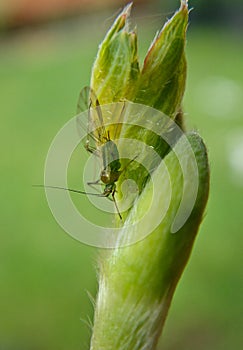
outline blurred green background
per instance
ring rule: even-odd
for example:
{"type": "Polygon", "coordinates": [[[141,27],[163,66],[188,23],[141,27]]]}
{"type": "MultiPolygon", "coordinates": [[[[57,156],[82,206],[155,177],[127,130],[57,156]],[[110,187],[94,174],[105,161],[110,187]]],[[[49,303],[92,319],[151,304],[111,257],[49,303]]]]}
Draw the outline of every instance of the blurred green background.
{"type": "MultiPolygon", "coordinates": [[[[42,20],[17,23],[1,19],[5,24],[0,35],[1,184],[0,325],[0,350],[77,349],[88,349],[90,333],[89,318],[92,319],[93,307],[86,291],[95,296],[97,286],[96,277],[96,264],[97,250],[73,240],[58,226],[51,214],[42,190],[31,188],[32,184],[43,183],[43,171],[46,154],[54,135],[74,114],[78,93],[83,86],[89,83],[90,71],[99,43],[114,18],[114,13],[122,3],[118,1],[112,4],[112,9],[104,5],[102,9],[82,12],[82,7],[66,19],[64,14],[54,21],[42,20]]],[[[240,349],[243,342],[242,271],[243,183],[243,59],[242,30],[239,12],[240,3],[235,0],[235,13],[225,11],[227,6],[225,1],[207,1],[190,2],[194,9],[189,27],[187,48],[188,70],[187,88],[184,103],[188,128],[198,130],[207,143],[211,169],[211,191],[205,217],[190,260],[176,291],[159,349],[176,350],[213,350],[240,349]]],[[[138,23],[139,49],[141,61],[155,32],[177,6],[179,2],[145,1],[140,4],[135,2],[133,13],[134,21],[138,23]]],[[[81,196],[80,203],[86,201],[81,196]]]]}

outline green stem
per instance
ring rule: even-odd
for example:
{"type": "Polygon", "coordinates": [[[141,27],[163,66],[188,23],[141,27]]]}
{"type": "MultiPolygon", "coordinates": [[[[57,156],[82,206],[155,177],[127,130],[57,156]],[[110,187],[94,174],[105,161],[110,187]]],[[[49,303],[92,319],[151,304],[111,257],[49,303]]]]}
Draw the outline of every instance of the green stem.
{"type": "MultiPolygon", "coordinates": [[[[205,147],[200,137],[196,134],[189,134],[187,139],[181,138],[175,147],[175,151],[183,156],[180,164],[174,152],[170,152],[155,172],[130,214],[127,220],[133,222],[147,212],[148,204],[155,195],[157,209],[153,212],[149,226],[164,214],[163,203],[170,197],[170,204],[165,216],[157,228],[144,239],[137,243],[127,247],[119,247],[107,253],[107,256],[101,259],[99,286],[91,346],[91,350],[128,350],[155,349],[160,334],[168,311],[175,288],[188,259],[194,242],[207,200],[209,176],[207,157],[205,147]],[[187,178],[187,187],[195,181],[195,173],[190,166],[194,156],[198,165],[199,185],[196,200],[193,209],[189,218],[177,233],[171,233],[171,228],[182,197],[183,178],[187,178]],[[166,180],[167,169],[171,177],[172,194],[166,180]],[[194,155],[188,153],[188,140],[194,155]],[[182,172],[183,163],[187,166],[187,172],[182,172]]],[[[125,243],[131,235],[139,233],[127,230],[125,226],[121,231],[125,243]]],[[[150,229],[142,225],[138,228],[140,236],[144,236],[142,230],[150,229]]]]}

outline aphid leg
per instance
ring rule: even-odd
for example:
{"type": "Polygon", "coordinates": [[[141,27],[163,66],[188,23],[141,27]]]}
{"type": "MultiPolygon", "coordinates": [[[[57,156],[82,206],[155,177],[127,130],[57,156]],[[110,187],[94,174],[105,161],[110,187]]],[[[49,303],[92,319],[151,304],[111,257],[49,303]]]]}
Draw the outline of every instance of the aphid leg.
{"type": "Polygon", "coordinates": [[[110,136],[110,131],[108,129],[107,133],[107,136],[103,136],[104,140],[107,142],[111,141],[110,136]]]}
{"type": "Polygon", "coordinates": [[[88,185],[102,185],[102,182],[101,184],[100,179],[98,179],[98,180],[90,182],[87,182],[88,185]]]}
{"type": "Polygon", "coordinates": [[[112,192],[112,198],[114,202],[116,209],[120,219],[122,220],[122,217],[119,210],[115,197],[116,190],[114,189],[112,192]]]}
{"type": "Polygon", "coordinates": [[[138,156],[136,156],[132,159],[131,159],[121,171],[121,173],[126,172],[126,170],[128,167],[138,156]]]}
{"type": "Polygon", "coordinates": [[[100,193],[101,192],[97,189],[98,188],[94,186],[99,185],[103,185],[100,181],[100,179],[97,180],[92,182],[87,182],[88,187],[89,186],[96,191],[100,193]]]}
{"type": "Polygon", "coordinates": [[[92,154],[95,153],[96,149],[93,147],[92,147],[87,143],[86,142],[85,147],[86,151],[92,154]]]}

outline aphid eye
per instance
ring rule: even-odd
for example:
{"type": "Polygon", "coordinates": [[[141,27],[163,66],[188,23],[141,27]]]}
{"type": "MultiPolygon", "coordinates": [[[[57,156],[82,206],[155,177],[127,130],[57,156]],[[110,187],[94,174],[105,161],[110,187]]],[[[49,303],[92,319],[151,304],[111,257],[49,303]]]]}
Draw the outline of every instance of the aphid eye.
{"type": "Polygon", "coordinates": [[[103,179],[107,179],[108,180],[109,179],[109,175],[105,172],[104,173],[102,172],[101,176],[103,179]]]}
{"type": "Polygon", "coordinates": [[[106,184],[110,182],[110,176],[107,172],[107,171],[104,170],[101,172],[101,176],[100,177],[102,182],[106,184]]]}

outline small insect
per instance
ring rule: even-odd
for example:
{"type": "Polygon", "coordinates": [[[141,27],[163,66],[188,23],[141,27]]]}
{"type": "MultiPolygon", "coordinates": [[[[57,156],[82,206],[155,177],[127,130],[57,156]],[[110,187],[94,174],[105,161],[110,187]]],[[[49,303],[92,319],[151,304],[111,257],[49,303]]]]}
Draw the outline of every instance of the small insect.
{"type": "MultiPolygon", "coordinates": [[[[121,220],[122,218],[115,198],[116,190],[116,182],[118,181],[121,174],[125,169],[121,169],[121,163],[119,157],[119,152],[116,143],[110,139],[110,131],[105,127],[101,108],[97,97],[92,89],[86,86],[81,92],[79,97],[77,111],[79,113],[88,109],[88,124],[87,139],[85,145],[86,150],[91,153],[100,157],[101,158],[102,168],[99,180],[92,182],[88,182],[89,185],[104,185],[104,191],[99,196],[107,197],[111,196],[116,208],[118,214],[121,220]]],[[[82,125],[82,121],[80,115],[77,119],[78,124],[82,125]]],[[[130,164],[131,160],[126,166],[126,167],[130,164]]],[[[123,109],[121,113],[122,116],[123,109]]]]}
{"type": "MultiPolygon", "coordinates": [[[[102,193],[93,193],[57,186],[47,186],[37,185],[34,187],[43,187],[66,190],[67,191],[82,194],[108,198],[111,196],[120,219],[123,220],[119,210],[115,196],[116,192],[116,183],[119,179],[121,174],[125,171],[129,164],[134,161],[136,157],[128,162],[125,167],[121,170],[121,163],[119,157],[119,152],[116,143],[110,139],[110,130],[105,127],[101,107],[94,91],[89,87],[84,87],[80,93],[77,106],[77,127],[83,129],[85,124],[81,112],[88,111],[88,128],[86,141],[84,145],[87,151],[99,157],[101,161],[101,165],[102,169],[98,180],[93,182],[88,182],[89,186],[98,185],[104,185],[104,189],[102,193]]],[[[125,103],[119,115],[119,122],[114,129],[114,125],[109,126],[111,130],[115,129],[114,136],[115,138],[117,130],[121,127],[122,114],[125,107],[125,103]]]]}

